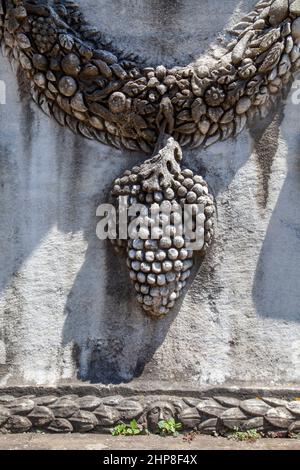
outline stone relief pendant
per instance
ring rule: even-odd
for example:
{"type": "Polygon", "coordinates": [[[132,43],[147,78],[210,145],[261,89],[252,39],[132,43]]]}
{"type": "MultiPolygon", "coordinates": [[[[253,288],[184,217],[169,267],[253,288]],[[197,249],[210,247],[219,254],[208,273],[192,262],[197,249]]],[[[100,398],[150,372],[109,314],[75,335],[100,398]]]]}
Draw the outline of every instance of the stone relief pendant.
{"type": "MultiPolygon", "coordinates": [[[[170,236],[143,227],[143,237],[115,240],[115,246],[126,249],[130,277],[134,283],[138,301],[149,315],[157,317],[167,314],[181,294],[190,276],[196,252],[204,254],[212,239],[214,206],[213,200],[203,179],[188,169],[181,169],[181,147],[202,148],[238,135],[249,122],[266,116],[274,103],[280,99],[300,68],[300,0],[260,0],[251,12],[229,31],[217,57],[210,51],[187,66],[170,68],[164,66],[146,67],[135,54],[113,49],[102,33],[89,25],[76,2],[65,0],[0,0],[0,39],[3,52],[28,86],[34,100],[47,115],[75,133],[114,147],[151,154],[162,128],[172,136],[157,155],[129,171],[115,181],[112,193],[115,198],[126,195],[130,204],[141,203],[148,209],[158,203],[170,209],[203,205],[202,226],[199,230],[201,242],[197,250],[189,248],[190,240],[186,233],[178,234],[175,230],[175,219],[169,223],[170,236]]],[[[159,221],[160,215],[150,214],[150,224],[159,221]]]]}
{"type": "MultiPolygon", "coordinates": [[[[118,251],[125,251],[130,278],[134,284],[137,300],[147,314],[156,318],[166,315],[174,306],[177,299],[181,296],[191,274],[191,270],[194,264],[195,251],[203,257],[212,240],[214,229],[213,217],[215,212],[214,200],[209,192],[207,184],[201,176],[195,174],[189,169],[181,169],[182,152],[180,146],[173,138],[169,137],[165,139],[164,147],[156,155],[139,166],[135,166],[131,171],[127,170],[122,176],[114,181],[112,192],[115,202],[118,197],[126,198],[130,207],[135,207],[140,208],[139,227],[128,240],[117,239],[112,241],[118,251]],[[187,229],[186,224],[190,224],[190,233],[187,229]],[[194,244],[190,241],[193,236],[194,244]]],[[[136,216],[135,212],[131,215],[128,210],[128,227],[136,216]]]]}

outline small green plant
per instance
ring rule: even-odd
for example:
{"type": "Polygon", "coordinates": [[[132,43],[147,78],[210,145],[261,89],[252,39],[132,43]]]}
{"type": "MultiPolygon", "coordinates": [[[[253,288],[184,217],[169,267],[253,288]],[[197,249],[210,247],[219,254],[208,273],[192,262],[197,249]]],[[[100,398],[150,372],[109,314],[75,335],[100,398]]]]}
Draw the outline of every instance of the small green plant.
{"type": "Polygon", "coordinates": [[[260,433],[255,429],[251,429],[246,431],[241,431],[237,428],[235,428],[233,432],[228,435],[228,438],[233,439],[240,441],[255,441],[261,438],[262,437],[260,433]]]}
{"type": "Polygon", "coordinates": [[[138,424],[136,420],[135,419],[131,421],[129,425],[125,424],[126,423],[121,423],[115,426],[112,431],[112,435],[115,436],[121,436],[119,435],[127,436],[131,436],[138,435],[143,433],[147,433],[147,430],[144,429],[142,425],[138,424]]]}
{"type": "Polygon", "coordinates": [[[178,435],[178,431],[182,428],[182,424],[181,423],[177,423],[174,418],[171,418],[167,420],[163,420],[158,422],[158,426],[159,434],[163,436],[170,436],[170,435],[175,437],[178,435]]]}

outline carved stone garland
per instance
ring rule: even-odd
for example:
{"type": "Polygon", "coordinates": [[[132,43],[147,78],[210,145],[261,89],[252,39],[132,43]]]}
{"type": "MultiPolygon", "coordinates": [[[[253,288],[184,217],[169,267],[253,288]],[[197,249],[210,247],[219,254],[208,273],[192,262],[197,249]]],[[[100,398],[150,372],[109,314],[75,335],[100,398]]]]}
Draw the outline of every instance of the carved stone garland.
{"type": "Polygon", "coordinates": [[[300,11],[299,0],[272,0],[260,1],[252,12],[230,32],[230,41],[225,47],[223,56],[207,66],[205,60],[200,58],[196,63],[180,68],[168,69],[162,65],[157,67],[141,67],[135,57],[116,52],[104,43],[102,35],[87,23],[75,2],[67,0],[43,1],[2,0],[0,28],[4,53],[15,67],[21,67],[30,82],[32,95],[35,100],[47,114],[53,116],[61,125],[70,127],[73,131],[104,143],[131,150],[141,150],[151,154],[161,126],[165,121],[167,133],[173,135],[180,145],[194,147],[205,146],[238,134],[245,126],[248,120],[265,113],[269,105],[280,96],[280,92],[300,66],[300,11]]]}
{"type": "MultiPolygon", "coordinates": [[[[180,168],[181,152],[179,146],[205,147],[238,134],[250,120],[267,114],[271,104],[281,97],[282,90],[289,84],[293,76],[300,68],[300,0],[263,0],[229,33],[230,37],[221,58],[207,61],[203,58],[188,66],[169,69],[161,65],[155,68],[139,65],[138,58],[115,50],[105,42],[103,35],[88,24],[76,3],[69,0],[0,0],[0,37],[3,53],[8,56],[14,68],[21,70],[30,85],[32,97],[47,115],[54,117],[60,124],[85,137],[120,148],[151,153],[162,130],[173,137],[156,157],[129,171],[116,181],[112,192],[114,196],[125,195],[133,202],[162,202],[172,206],[197,203],[203,203],[205,218],[202,255],[212,241],[214,204],[202,177],[180,168]],[[166,184],[153,185],[153,180],[157,179],[162,170],[166,184]],[[166,160],[171,161],[173,170],[168,170],[166,160]]],[[[167,314],[187,282],[193,262],[193,255],[186,248],[186,238],[174,236],[168,245],[162,238],[157,242],[148,237],[144,240],[132,240],[127,243],[128,266],[137,291],[137,298],[146,312],[156,317],[167,314]]],[[[121,247],[125,245],[120,239],[117,244],[121,247]]]]}

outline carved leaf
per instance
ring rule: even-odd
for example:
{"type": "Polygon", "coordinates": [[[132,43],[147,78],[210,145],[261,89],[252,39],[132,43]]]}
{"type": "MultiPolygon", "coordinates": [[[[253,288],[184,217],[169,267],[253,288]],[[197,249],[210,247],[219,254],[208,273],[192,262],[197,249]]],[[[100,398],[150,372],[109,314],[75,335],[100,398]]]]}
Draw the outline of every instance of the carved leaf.
{"type": "Polygon", "coordinates": [[[61,45],[65,50],[70,51],[73,49],[74,44],[74,40],[71,35],[67,34],[61,34],[59,37],[59,41],[61,45]]]}
{"type": "Polygon", "coordinates": [[[44,94],[40,94],[39,97],[39,104],[41,108],[44,112],[44,113],[50,117],[52,116],[52,107],[51,103],[44,94]]]}
{"type": "Polygon", "coordinates": [[[66,124],[66,115],[64,111],[60,109],[57,105],[54,105],[52,110],[55,118],[58,122],[60,125],[65,126],[66,124]]]}
{"type": "Polygon", "coordinates": [[[197,127],[195,123],[186,123],[176,128],[175,131],[180,133],[183,134],[190,134],[194,133],[197,129],[197,127]]]}

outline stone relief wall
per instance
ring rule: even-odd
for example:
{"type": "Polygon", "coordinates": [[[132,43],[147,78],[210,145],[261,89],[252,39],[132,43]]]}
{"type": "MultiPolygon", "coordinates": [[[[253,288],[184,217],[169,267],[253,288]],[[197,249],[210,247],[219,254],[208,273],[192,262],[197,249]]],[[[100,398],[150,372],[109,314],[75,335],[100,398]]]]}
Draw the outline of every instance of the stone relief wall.
{"type": "MultiPolygon", "coordinates": [[[[130,271],[130,279],[135,282],[135,289],[137,293],[137,299],[147,313],[156,318],[166,315],[180,296],[188,281],[194,262],[195,253],[199,253],[203,257],[213,239],[213,217],[215,210],[213,197],[209,193],[207,185],[201,176],[193,174],[189,169],[181,170],[182,151],[179,145],[172,137],[167,139],[162,150],[157,155],[146,161],[142,165],[126,171],[122,177],[115,180],[112,193],[115,198],[129,196],[129,204],[143,204],[146,212],[139,217],[139,221],[142,227],[135,238],[128,240],[112,240],[119,252],[123,246],[127,253],[127,264],[130,271]],[[189,208],[190,224],[193,230],[197,230],[197,247],[189,248],[188,243],[190,239],[180,228],[184,223],[188,224],[187,217],[179,209],[184,208],[189,208]],[[197,229],[195,219],[199,224],[197,229]],[[161,227],[164,222],[165,215],[165,226],[161,227]],[[156,228],[151,230],[152,226],[156,228]]],[[[128,222],[136,218],[134,214],[128,222]]]]}
{"type": "MultiPolygon", "coordinates": [[[[233,29],[232,35],[238,37],[225,46],[219,59],[210,65],[200,57],[196,64],[170,70],[162,65],[155,68],[141,68],[132,55],[114,54],[103,41],[102,34],[88,24],[76,4],[58,0],[53,2],[30,1],[3,2],[1,23],[5,55],[9,57],[17,70],[21,69],[29,83],[33,98],[49,116],[54,116],[59,123],[89,138],[132,150],[152,151],[160,133],[173,134],[180,144],[193,147],[206,146],[236,135],[245,127],[247,120],[267,115],[269,108],[300,67],[300,9],[298,0],[277,0],[263,1],[233,29]]],[[[186,239],[174,240],[176,230],[168,246],[160,246],[171,249],[163,254],[169,259],[162,264],[151,251],[152,265],[147,261],[144,245],[136,258],[132,244],[127,246],[133,257],[129,264],[131,279],[136,281],[137,298],[145,310],[155,317],[165,315],[174,304],[190,275],[191,261],[178,258],[177,248],[186,248],[186,239]]],[[[183,186],[183,192],[189,191],[187,199],[181,198],[180,205],[196,203],[204,193],[201,187],[198,195],[192,183],[190,187],[183,186]]],[[[207,215],[205,219],[204,247],[211,243],[213,232],[213,219],[207,215]]],[[[117,184],[114,190],[117,196],[131,194],[132,200],[138,191],[126,191],[117,184]]],[[[161,187],[153,188],[144,184],[143,190],[148,193],[148,204],[155,188],[159,192],[161,187]]],[[[162,201],[175,201],[173,189],[170,184],[164,188],[173,192],[172,198],[164,195],[162,201]]],[[[124,174],[125,188],[130,180],[124,174]]],[[[137,180],[141,172],[135,172],[137,180]]],[[[148,237],[149,243],[156,243],[148,237]]]]}
{"type": "MultiPolygon", "coordinates": [[[[141,375],[142,380],[189,381],[195,384],[253,381],[268,383],[299,382],[299,292],[298,285],[299,247],[297,235],[298,219],[298,156],[297,109],[288,102],[285,115],[276,107],[270,118],[263,118],[266,108],[255,106],[262,115],[251,124],[249,108],[246,119],[250,124],[250,134],[246,133],[237,140],[216,142],[215,146],[184,154],[183,167],[204,176],[216,198],[219,216],[214,253],[209,254],[184,301],[180,301],[169,318],[163,319],[159,327],[142,318],[132,298],[135,292],[127,286],[127,277],[109,249],[100,244],[95,235],[97,205],[107,200],[111,182],[129,168],[140,165],[143,154],[138,152],[139,138],[136,129],[129,141],[136,153],[113,150],[95,142],[74,136],[40,113],[26,98],[28,84],[36,74],[45,75],[47,83],[41,94],[49,89],[48,69],[37,71],[34,66],[15,80],[15,73],[10,72],[6,60],[1,58],[1,75],[9,84],[7,107],[1,117],[1,186],[3,190],[1,218],[2,235],[1,312],[3,323],[1,357],[1,383],[54,383],[79,379],[105,383],[129,381],[141,375]],[[267,156],[260,148],[268,149],[267,156]]],[[[277,79],[271,92],[268,85],[282,75],[268,77],[271,71],[263,75],[269,102],[281,97],[277,79]]],[[[94,115],[104,126],[100,133],[104,140],[115,139],[109,119],[94,115]]],[[[294,13],[277,23],[281,35],[296,19],[294,13]]],[[[278,63],[274,62],[277,75],[283,55],[288,53],[291,66],[287,75],[293,70],[298,59],[291,61],[291,52],[282,51],[278,63]]],[[[193,134],[175,135],[182,145],[190,145],[193,134]]],[[[206,97],[192,95],[192,100],[211,109],[223,107],[206,105],[206,97]]],[[[33,53],[49,59],[48,52],[38,51],[29,31],[25,31],[34,47],[33,53]]],[[[255,10],[255,2],[242,1],[244,13],[255,10]]],[[[70,113],[62,112],[62,124],[68,128],[67,120],[74,116],[72,107],[70,113]]],[[[270,49],[278,42],[288,48],[286,35],[271,44],[270,49]]],[[[108,95],[99,105],[111,112],[108,95]]],[[[230,0],[230,9],[241,20],[234,1],[230,0]]],[[[123,54],[107,46],[119,60],[123,54]]],[[[63,56],[75,51],[66,51],[59,43],[60,52],[63,56]]],[[[94,2],[80,2],[80,10],[84,12],[84,3],[89,6],[94,2]]],[[[267,31],[257,29],[253,35],[265,35],[267,31]]],[[[83,126],[75,119],[76,134],[83,126]]],[[[221,122],[212,123],[206,114],[213,131],[221,122]]],[[[14,45],[16,54],[27,52],[14,45]]],[[[181,122],[199,126],[197,120],[181,122]]],[[[83,39],[74,29],[74,39],[83,39]]],[[[136,58],[133,62],[143,71],[142,66],[136,58]]],[[[154,116],[160,112],[159,98],[154,116]]],[[[272,32],[278,28],[267,21],[272,32]]],[[[297,46],[290,32],[295,54],[297,46]]],[[[119,101],[124,102],[123,96],[115,95],[119,101]]],[[[215,68],[216,62],[211,58],[211,66],[215,68]]],[[[222,89],[228,90],[227,84],[221,84],[222,89]]],[[[111,92],[124,94],[124,89],[111,92]]],[[[200,147],[206,147],[206,137],[200,147]]],[[[65,72],[58,71],[58,79],[65,72]]],[[[73,97],[65,97],[69,104],[73,97]]]]}

